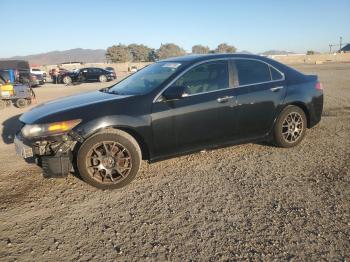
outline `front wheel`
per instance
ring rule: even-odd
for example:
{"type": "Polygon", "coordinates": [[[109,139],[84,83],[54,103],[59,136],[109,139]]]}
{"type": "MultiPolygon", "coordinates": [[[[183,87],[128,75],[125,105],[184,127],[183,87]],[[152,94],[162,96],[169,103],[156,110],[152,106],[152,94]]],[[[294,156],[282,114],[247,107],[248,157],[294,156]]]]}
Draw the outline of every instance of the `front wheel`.
{"type": "Polygon", "coordinates": [[[94,135],[85,141],[79,149],[77,157],[77,166],[80,174],[83,180],[93,186],[102,189],[114,189],[123,187],[131,182],[137,174],[141,163],[141,151],[138,144],[134,138],[127,133],[120,130],[108,130],[94,135]]]}
{"type": "Polygon", "coordinates": [[[290,105],[285,108],[279,115],[274,127],[274,141],[277,146],[287,148],[295,146],[301,142],[304,137],[306,133],[307,124],[307,120],[304,112],[301,108],[296,106],[290,105]]]}

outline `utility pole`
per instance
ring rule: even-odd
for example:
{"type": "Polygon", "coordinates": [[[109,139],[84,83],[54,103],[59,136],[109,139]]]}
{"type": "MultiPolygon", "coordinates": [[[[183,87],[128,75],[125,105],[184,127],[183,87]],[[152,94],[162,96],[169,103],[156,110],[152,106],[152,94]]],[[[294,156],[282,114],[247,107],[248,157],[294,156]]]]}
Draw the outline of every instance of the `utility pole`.
{"type": "Polygon", "coordinates": [[[342,47],[342,37],[340,37],[340,46],[339,51],[342,47]]]}
{"type": "Polygon", "coordinates": [[[332,44],[329,44],[329,52],[331,55],[332,44]]]}

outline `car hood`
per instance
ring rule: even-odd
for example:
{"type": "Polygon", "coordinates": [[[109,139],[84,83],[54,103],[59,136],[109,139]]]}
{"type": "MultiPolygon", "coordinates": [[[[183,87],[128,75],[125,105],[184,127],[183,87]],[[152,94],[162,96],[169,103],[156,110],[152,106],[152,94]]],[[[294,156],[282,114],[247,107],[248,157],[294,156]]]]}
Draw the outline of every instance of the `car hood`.
{"type": "MultiPolygon", "coordinates": [[[[47,119],[53,119],[58,115],[62,116],[69,115],[68,112],[77,111],[84,108],[94,106],[98,104],[111,102],[117,100],[124,99],[131,96],[111,94],[105,92],[97,91],[87,93],[65,97],[41,104],[35,107],[29,111],[25,113],[20,117],[20,121],[27,124],[35,124],[51,122],[47,119]]],[[[62,119],[62,121],[68,120],[70,119],[62,119]]]]}

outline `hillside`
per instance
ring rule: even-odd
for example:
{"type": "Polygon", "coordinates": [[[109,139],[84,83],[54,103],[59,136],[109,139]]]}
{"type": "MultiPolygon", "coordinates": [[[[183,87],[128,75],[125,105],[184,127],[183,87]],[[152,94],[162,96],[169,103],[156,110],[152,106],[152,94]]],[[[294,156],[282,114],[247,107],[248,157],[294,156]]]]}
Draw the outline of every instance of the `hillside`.
{"type": "Polygon", "coordinates": [[[86,49],[78,48],[62,51],[55,51],[44,53],[32,55],[24,56],[16,56],[5,59],[14,59],[27,60],[32,65],[41,65],[56,64],[66,62],[87,62],[91,63],[104,62],[106,61],[105,56],[105,50],[101,49],[86,49]]]}
{"type": "Polygon", "coordinates": [[[268,50],[270,51],[266,51],[259,54],[262,55],[266,56],[270,55],[282,55],[295,54],[292,52],[281,50],[268,50]]]}

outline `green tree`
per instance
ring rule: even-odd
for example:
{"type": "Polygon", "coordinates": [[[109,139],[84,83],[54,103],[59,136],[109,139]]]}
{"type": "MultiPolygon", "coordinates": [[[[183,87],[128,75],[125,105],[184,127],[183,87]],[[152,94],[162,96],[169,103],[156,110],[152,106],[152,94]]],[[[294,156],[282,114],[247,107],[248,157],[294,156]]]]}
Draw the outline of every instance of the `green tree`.
{"type": "Polygon", "coordinates": [[[131,55],[133,63],[134,62],[148,62],[150,58],[149,54],[151,53],[152,49],[142,44],[138,45],[139,44],[131,44],[127,47],[131,55]]]}
{"type": "Polygon", "coordinates": [[[185,50],[178,46],[172,43],[168,43],[166,44],[162,44],[158,50],[156,52],[157,56],[159,59],[163,59],[171,57],[181,56],[186,54],[185,50]]]}
{"type": "Polygon", "coordinates": [[[192,53],[195,54],[207,54],[211,51],[210,50],[208,46],[198,45],[194,45],[192,48],[192,53]]]}
{"type": "Polygon", "coordinates": [[[107,61],[114,62],[126,62],[131,61],[132,58],[129,51],[127,46],[120,44],[118,45],[114,45],[110,47],[108,47],[106,53],[106,57],[107,61]]]}
{"type": "Polygon", "coordinates": [[[234,53],[236,52],[236,48],[234,46],[230,45],[229,45],[226,43],[222,43],[220,44],[219,44],[215,50],[215,53],[234,53]]]}
{"type": "Polygon", "coordinates": [[[153,62],[158,60],[159,58],[157,54],[157,51],[154,49],[153,49],[149,52],[148,57],[148,61],[153,62]]]}

